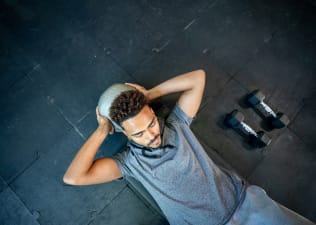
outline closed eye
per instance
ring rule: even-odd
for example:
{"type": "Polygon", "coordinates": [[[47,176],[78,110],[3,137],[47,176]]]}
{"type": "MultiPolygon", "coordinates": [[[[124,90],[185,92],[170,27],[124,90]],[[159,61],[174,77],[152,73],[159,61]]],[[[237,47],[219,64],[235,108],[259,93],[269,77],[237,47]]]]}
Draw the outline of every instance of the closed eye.
{"type": "Polygon", "coordinates": [[[132,136],[136,137],[137,138],[142,137],[144,132],[140,132],[132,135],[132,136]]]}
{"type": "Polygon", "coordinates": [[[150,128],[154,127],[156,123],[155,119],[153,119],[149,126],[150,128]]]}

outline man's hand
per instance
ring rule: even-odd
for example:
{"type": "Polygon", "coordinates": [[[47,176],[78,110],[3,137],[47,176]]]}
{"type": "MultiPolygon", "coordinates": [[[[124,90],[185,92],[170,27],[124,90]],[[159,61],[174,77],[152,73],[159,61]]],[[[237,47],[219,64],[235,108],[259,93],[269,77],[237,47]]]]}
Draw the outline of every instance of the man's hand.
{"type": "Polygon", "coordinates": [[[99,126],[100,129],[107,133],[112,134],[113,134],[114,130],[112,125],[108,119],[100,114],[98,107],[96,107],[96,115],[99,126]]]}
{"type": "Polygon", "coordinates": [[[179,75],[168,80],[148,90],[138,84],[128,83],[125,84],[135,88],[143,93],[149,102],[155,99],[172,93],[181,92],[181,95],[178,101],[180,107],[189,117],[193,118],[196,114],[199,108],[202,98],[204,90],[205,82],[205,73],[202,69],[194,71],[179,75]]]}
{"type": "Polygon", "coordinates": [[[204,70],[199,69],[194,71],[179,75],[168,80],[148,90],[138,84],[128,83],[125,84],[135,88],[143,93],[149,102],[155,99],[165,95],[178,92],[182,92],[182,93],[178,101],[180,107],[189,117],[193,118],[196,114],[199,108],[202,98],[204,90],[205,82],[205,74],[204,70]]]}
{"type": "Polygon", "coordinates": [[[149,102],[153,99],[150,98],[150,94],[149,90],[148,90],[142,86],[134,83],[124,83],[127,85],[132,87],[136,89],[144,94],[148,102],[149,102]]]}
{"type": "Polygon", "coordinates": [[[100,115],[99,111],[97,106],[96,111],[97,120],[99,125],[98,127],[79,150],[68,168],[63,178],[64,182],[68,184],[75,185],[82,185],[95,184],[112,181],[113,180],[122,177],[122,174],[117,164],[114,159],[104,157],[94,160],[97,152],[99,148],[109,133],[113,133],[114,129],[109,120],[105,117],[100,115]]]}

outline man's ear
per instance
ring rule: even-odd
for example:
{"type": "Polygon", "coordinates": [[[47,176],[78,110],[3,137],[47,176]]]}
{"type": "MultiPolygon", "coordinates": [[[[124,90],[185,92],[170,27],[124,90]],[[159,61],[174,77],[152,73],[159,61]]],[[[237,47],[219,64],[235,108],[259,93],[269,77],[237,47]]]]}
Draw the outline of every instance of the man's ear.
{"type": "Polygon", "coordinates": [[[128,140],[131,140],[130,136],[127,136],[129,135],[125,132],[127,131],[122,130],[122,133],[126,136],[128,140]]]}
{"type": "Polygon", "coordinates": [[[148,106],[153,114],[156,115],[153,109],[151,108],[153,107],[148,106]]]}
{"type": "Polygon", "coordinates": [[[128,137],[128,135],[125,130],[123,126],[121,125],[123,124],[120,124],[121,130],[124,135],[128,137]]]}

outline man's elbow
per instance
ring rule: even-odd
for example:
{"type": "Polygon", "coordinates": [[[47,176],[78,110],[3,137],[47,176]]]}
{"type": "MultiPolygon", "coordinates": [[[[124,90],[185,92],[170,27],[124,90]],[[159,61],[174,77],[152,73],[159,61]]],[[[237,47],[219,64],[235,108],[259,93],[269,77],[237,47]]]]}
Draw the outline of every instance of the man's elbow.
{"type": "Polygon", "coordinates": [[[72,185],[78,185],[78,181],[77,180],[66,175],[63,176],[63,181],[65,184],[72,185]]]}
{"type": "Polygon", "coordinates": [[[199,69],[196,71],[197,77],[198,75],[198,80],[203,87],[204,87],[206,78],[206,74],[205,70],[201,69],[199,69]]]}

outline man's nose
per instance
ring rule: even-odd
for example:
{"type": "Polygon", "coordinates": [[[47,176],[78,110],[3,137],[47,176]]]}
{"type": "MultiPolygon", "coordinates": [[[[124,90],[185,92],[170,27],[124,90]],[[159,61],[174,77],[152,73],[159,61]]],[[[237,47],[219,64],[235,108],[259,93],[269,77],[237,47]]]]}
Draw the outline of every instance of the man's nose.
{"type": "Polygon", "coordinates": [[[155,131],[152,129],[148,129],[147,134],[148,137],[151,141],[155,136],[155,131]]]}

